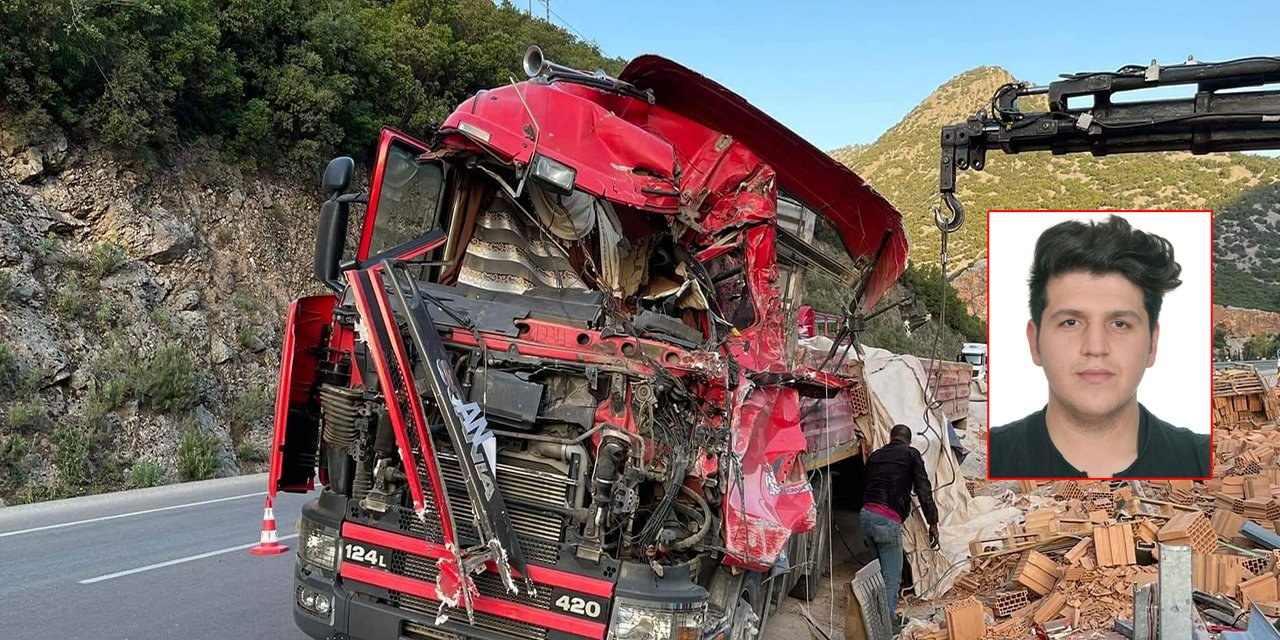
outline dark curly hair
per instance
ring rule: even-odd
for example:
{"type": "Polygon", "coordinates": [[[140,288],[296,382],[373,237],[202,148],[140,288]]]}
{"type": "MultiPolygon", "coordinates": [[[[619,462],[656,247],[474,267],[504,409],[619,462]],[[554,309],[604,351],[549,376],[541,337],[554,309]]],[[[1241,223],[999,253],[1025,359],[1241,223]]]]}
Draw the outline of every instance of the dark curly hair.
{"type": "Polygon", "coordinates": [[[1032,319],[1039,333],[1042,315],[1047,305],[1046,283],[1054,276],[1081,272],[1095,275],[1120,274],[1143,291],[1144,306],[1149,318],[1149,332],[1154,331],[1165,294],[1180,285],[1181,266],[1175,261],[1173,245],[1161,236],[1135,229],[1123,218],[1112,215],[1104,222],[1064,221],[1045,230],[1037,240],[1029,282],[1029,305],[1032,319]]]}

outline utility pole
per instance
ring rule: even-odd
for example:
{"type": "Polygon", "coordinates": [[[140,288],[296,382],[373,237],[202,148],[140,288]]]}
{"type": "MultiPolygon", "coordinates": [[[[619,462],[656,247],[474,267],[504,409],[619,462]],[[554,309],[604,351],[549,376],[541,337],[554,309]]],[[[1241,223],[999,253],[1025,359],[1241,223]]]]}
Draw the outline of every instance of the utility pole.
{"type": "Polygon", "coordinates": [[[550,0],[543,0],[545,5],[546,11],[545,20],[550,23],[550,0]]]}

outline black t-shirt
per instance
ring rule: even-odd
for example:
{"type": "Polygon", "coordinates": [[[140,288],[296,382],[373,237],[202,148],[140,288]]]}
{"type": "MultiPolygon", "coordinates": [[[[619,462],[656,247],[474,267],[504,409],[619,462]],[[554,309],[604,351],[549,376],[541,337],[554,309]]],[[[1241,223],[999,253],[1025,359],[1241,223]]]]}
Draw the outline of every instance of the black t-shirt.
{"type": "MultiPolygon", "coordinates": [[[[1122,478],[1205,478],[1210,476],[1210,436],[1170,425],[1156,417],[1140,404],[1138,457],[1130,466],[1113,477],[1122,478]]],[[[990,478],[1057,478],[1088,477],[1063,458],[1050,439],[1045,420],[1045,408],[1017,421],[994,429],[990,432],[990,478]]]]}

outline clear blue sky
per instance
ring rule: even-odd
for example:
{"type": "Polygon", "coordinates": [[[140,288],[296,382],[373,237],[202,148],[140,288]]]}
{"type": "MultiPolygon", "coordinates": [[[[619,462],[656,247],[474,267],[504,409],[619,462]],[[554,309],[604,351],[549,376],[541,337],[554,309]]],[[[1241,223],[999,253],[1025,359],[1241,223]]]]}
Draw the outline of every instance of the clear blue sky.
{"type": "MultiPolygon", "coordinates": [[[[895,2],[709,0],[551,0],[552,21],[595,41],[606,54],[629,59],[641,53],[658,53],[694,69],[731,88],[824,150],[873,141],[940,85],[963,71],[983,65],[1002,66],[1019,79],[1045,84],[1064,72],[1112,70],[1124,64],[1177,63],[1193,53],[1199,61],[1215,61],[1250,55],[1280,55],[1280,3],[1275,0],[1192,2],[1186,0],[1018,2],[979,3],[899,0],[895,2]]],[[[543,0],[510,0],[524,10],[532,2],[536,16],[546,15],[543,0]]]]}

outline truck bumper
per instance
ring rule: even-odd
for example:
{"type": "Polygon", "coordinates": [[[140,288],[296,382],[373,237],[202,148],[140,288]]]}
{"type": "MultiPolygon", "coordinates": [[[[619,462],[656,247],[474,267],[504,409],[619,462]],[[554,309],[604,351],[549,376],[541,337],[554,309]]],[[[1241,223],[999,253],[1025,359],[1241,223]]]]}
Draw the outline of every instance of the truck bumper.
{"type": "Polygon", "coordinates": [[[308,636],[317,640],[404,640],[420,638],[456,638],[462,640],[511,640],[511,636],[491,634],[481,630],[450,622],[437,626],[432,619],[390,606],[377,603],[357,596],[338,582],[315,571],[305,570],[300,566],[295,566],[293,615],[296,626],[308,636]],[[333,603],[329,616],[321,616],[301,606],[296,597],[299,587],[330,595],[333,603]],[[405,628],[406,623],[431,630],[430,635],[406,635],[405,628]]]}

